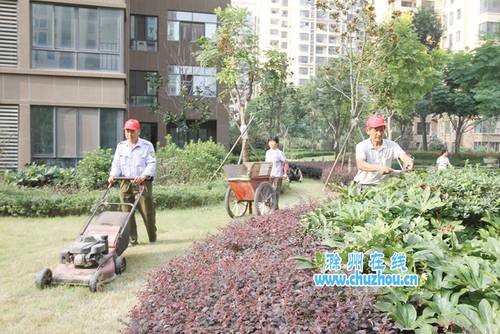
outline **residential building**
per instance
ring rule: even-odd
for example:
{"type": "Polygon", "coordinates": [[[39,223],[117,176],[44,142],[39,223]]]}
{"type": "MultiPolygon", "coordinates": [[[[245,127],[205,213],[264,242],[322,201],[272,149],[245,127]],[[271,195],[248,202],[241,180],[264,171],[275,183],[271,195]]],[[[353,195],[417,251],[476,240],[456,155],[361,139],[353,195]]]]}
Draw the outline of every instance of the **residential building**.
{"type": "Polygon", "coordinates": [[[126,0],[48,0],[27,1],[0,0],[0,98],[0,169],[23,167],[27,163],[40,160],[67,166],[74,166],[83,153],[101,147],[114,147],[122,137],[122,126],[126,109],[126,57],[125,32],[126,0]]]}
{"type": "MultiPolygon", "coordinates": [[[[129,0],[130,31],[129,54],[129,115],[141,120],[143,136],[154,143],[159,142],[163,145],[166,134],[170,134],[177,145],[183,145],[185,140],[206,140],[210,138],[227,146],[229,142],[229,127],[228,114],[224,106],[216,98],[218,88],[215,77],[217,69],[199,67],[192,53],[197,50],[196,40],[202,36],[211,37],[217,28],[217,19],[213,9],[228,5],[229,0],[208,0],[204,1],[192,0],[174,1],[152,0],[147,1],[129,0]],[[161,109],[171,112],[181,112],[182,106],[181,87],[188,87],[188,95],[201,94],[208,99],[212,111],[208,120],[195,130],[164,123],[160,114],[152,113],[151,104],[158,102],[161,109]],[[148,79],[148,75],[160,74],[165,80],[165,86],[157,92],[148,79]],[[187,136],[182,133],[187,130],[187,136]]],[[[187,114],[188,125],[199,116],[192,114],[187,114]]]]}

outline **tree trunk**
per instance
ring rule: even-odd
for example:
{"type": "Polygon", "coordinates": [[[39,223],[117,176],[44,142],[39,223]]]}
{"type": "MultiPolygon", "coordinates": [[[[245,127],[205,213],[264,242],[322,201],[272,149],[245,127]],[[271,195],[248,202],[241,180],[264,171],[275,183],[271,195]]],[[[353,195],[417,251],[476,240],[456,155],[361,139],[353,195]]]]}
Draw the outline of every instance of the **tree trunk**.
{"type": "Polygon", "coordinates": [[[387,118],[387,135],[389,140],[392,140],[392,130],[391,123],[392,115],[389,115],[387,118]]]}
{"type": "Polygon", "coordinates": [[[463,117],[459,117],[455,131],[455,138],[454,153],[459,153],[461,145],[461,142],[463,134],[464,120],[461,118],[463,117]]]}
{"type": "Polygon", "coordinates": [[[422,125],[423,123],[422,136],[422,147],[424,151],[428,151],[427,135],[426,122],[426,115],[420,114],[420,121],[422,125]]]}
{"type": "Polygon", "coordinates": [[[240,133],[243,134],[242,137],[242,149],[241,147],[242,162],[247,162],[249,161],[248,152],[248,142],[247,144],[248,138],[248,129],[245,133],[246,126],[247,128],[245,117],[245,108],[244,106],[240,106],[240,133]],[[244,134],[242,133],[245,132],[244,134]]]}

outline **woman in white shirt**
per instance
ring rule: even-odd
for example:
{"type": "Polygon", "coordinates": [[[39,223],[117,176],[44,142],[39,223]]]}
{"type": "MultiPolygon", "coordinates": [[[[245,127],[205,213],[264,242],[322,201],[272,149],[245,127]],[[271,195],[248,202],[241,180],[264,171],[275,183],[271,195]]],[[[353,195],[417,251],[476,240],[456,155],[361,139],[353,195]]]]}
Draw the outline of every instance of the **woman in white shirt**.
{"type": "Polygon", "coordinates": [[[276,199],[279,204],[279,197],[283,178],[287,175],[288,169],[288,162],[283,152],[278,148],[279,144],[279,140],[277,136],[269,138],[268,143],[270,149],[266,151],[266,155],[265,162],[272,162],[273,164],[270,177],[270,180],[274,189],[276,190],[276,199]]]}
{"type": "Polygon", "coordinates": [[[441,152],[441,156],[437,159],[436,163],[438,171],[439,170],[444,170],[448,168],[451,168],[452,166],[449,160],[448,155],[448,151],[447,149],[443,149],[441,152]]]}

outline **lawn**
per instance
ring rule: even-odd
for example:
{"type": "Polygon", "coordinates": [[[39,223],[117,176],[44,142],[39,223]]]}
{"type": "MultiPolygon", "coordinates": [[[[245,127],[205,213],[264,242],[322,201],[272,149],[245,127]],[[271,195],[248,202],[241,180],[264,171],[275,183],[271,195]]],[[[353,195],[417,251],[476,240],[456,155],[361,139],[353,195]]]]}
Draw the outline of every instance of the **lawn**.
{"type": "MultiPolygon", "coordinates": [[[[105,333],[118,332],[127,320],[127,313],[137,300],[136,295],[146,281],[148,271],[189,248],[193,241],[204,238],[207,234],[216,232],[218,228],[230,222],[222,203],[214,206],[190,209],[160,211],[157,215],[158,241],[154,244],[149,244],[143,224],[138,218],[140,245],[127,249],[124,254],[127,259],[127,271],[110,284],[104,287],[104,291],[94,294],[84,287],[60,286],[38,291],[34,284],[34,275],[40,269],[57,263],[59,252],[73,240],[86,219],[86,216],[49,218],[20,218],[4,217],[0,218],[0,234],[5,237],[0,246],[0,325],[2,333],[105,333]]],[[[291,206],[322,197],[322,184],[316,181],[306,180],[302,184],[293,183],[291,187],[281,198],[281,207],[291,206]]]]}

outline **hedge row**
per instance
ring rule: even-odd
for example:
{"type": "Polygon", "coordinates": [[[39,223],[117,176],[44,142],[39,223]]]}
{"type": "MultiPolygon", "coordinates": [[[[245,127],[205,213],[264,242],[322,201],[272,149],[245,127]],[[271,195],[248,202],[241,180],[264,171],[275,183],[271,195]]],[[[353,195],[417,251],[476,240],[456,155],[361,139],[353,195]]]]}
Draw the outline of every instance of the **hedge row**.
{"type": "MultiPolygon", "coordinates": [[[[34,189],[6,187],[2,185],[0,188],[0,216],[18,216],[35,217],[58,216],[76,215],[87,214],[98,199],[102,195],[102,191],[55,192],[51,189],[47,188],[34,189]]],[[[157,209],[186,208],[215,204],[221,202],[224,197],[224,184],[218,183],[209,189],[208,185],[192,186],[172,186],[168,187],[156,186],[153,190],[153,194],[157,209]]],[[[118,199],[116,188],[112,196],[114,201],[118,199]]]]}

